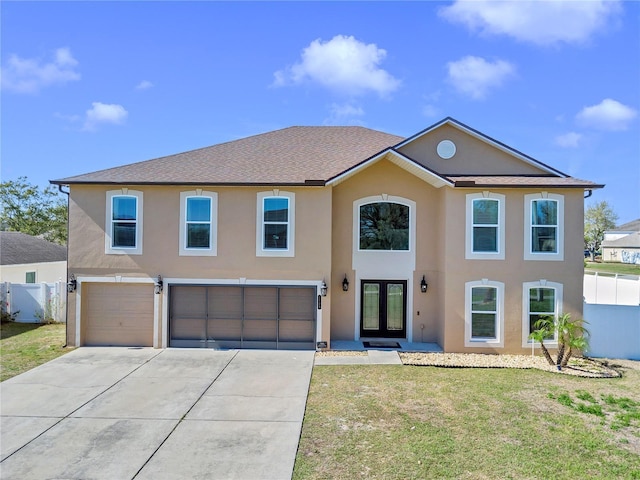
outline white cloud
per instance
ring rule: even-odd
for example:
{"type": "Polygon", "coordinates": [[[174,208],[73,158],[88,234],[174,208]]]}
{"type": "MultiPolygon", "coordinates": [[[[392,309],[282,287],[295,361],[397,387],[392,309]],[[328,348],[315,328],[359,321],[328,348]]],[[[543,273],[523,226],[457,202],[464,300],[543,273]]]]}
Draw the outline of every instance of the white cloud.
{"type": "Polygon", "coordinates": [[[610,18],[617,16],[622,11],[619,0],[564,1],[556,0],[550,1],[530,0],[508,1],[482,0],[471,1],[465,0],[456,0],[452,5],[441,9],[440,15],[451,22],[464,24],[470,29],[484,34],[507,35],[518,40],[540,45],[549,45],[563,42],[568,43],[581,43],[586,41],[594,34],[605,27],[610,18]]]}
{"type": "Polygon", "coordinates": [[[351,104],[347,104],[339,105],[335,103],[331,105],[331,112],[333,116],[338,117],[347,117],[360,116],[364,115],[364,111],[361,107],[351,104]]]}
{"type": "Polygon", "coordinates": [[[339,92],[353,95],[362,94],[368,91],[372,91],[384,96],[396,90],[401,82],[379,66],[387,55],[386,50],[378,48],[376,44],[366,44],[357,40],[352,36],[338,35],[326,42],[316,39],[302,51],[301,61],[292,66],[274,73],[274,86],[296,85],[308,80],[339,92]]]}
{"type": "Polygon", "coordinates": [[[154,85],[153,83],[147,80],[142,80],[135,88],[138,90],[145,90],[153,87],[154,85]]]}
{"type": "Polygon", "coordinates": [[[83,130],[95,130],[98,125],[104,123],[117,124],[121,124],[126,120],[128,113],[123,106],[116,104],[106,104],[99,102],[93,102],[91,109],[87,110],[83,130]]]}
{"type": "Polygon", "coordinates": [[[556,145],[566,148],[577,148],[583,137],[581,134],[574,132],[569,132],[562,135],[557,136],[555,140],[556,145]]]}
{"type": "Polygon", "coordinates": [[[10,55],[6,66],[0,70],[1,88],[18,93],[36,93],[41,89],[47,86],[57,84],[64,84],[71,81],[76,81],[80,79],[80,74],[74,69],[78,64],[68,48],[60,48],[55,51],[53,60],[46,63],[39,59],[25,59],[14,54],[10,55]]]}
{"type": "Polygon", "coordinates": [[[515,74],[515,67],[508,62],[501,60],[497,60],[493,62],[488,61],[480,57],[471,56],[467,56],[457,61],[448,63],[447,65],[449,82],[459,91],[476,99],[481,99],[485,97],[490,89],[496,88],[502,85],[504,81],[515,74]]]}
{"type": "Polygon", "coordinates": [[[575,117],[580,124],[600,130],[607,130],[611,131],[622,130],[626,130],[630,122],[636,117],[638,112],[634,109],[615,100],[607,98],[600,103],[596,105],[584,107],[575,117]]]}

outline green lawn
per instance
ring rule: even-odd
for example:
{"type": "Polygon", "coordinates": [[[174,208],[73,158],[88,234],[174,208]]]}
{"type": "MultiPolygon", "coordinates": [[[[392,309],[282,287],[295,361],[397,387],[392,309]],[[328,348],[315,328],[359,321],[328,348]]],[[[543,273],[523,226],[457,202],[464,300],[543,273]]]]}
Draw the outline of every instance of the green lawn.
{"type": "Polygon", "coordinates": [[[640,265],[627,264],[619,263],[607,263],[587,262],[585,269],[585,271],[593,271],[601,273],[622,274],[640,275],[640,265]]]}
{"type": "Polygon", "coordinates": [[[65,324],[54,324],[44,325],[38,324],[16,323],[0,323],[0,382],[5,380],[49,361],[68,352],[72,348],[63,348],[65,341],[65,324]]]}
{"type": "Polygon", "coordinates": [[[314,368],[293,479],[353,479],[360,478],[405,479],[449,478],[486,479],[494,478],[535,479],[605,478],[640,479],[640,362],[625,362],[624,377],[619,379],[587,379],[533,370],[448,368],[405,366],[320,366],[314,368]]]}

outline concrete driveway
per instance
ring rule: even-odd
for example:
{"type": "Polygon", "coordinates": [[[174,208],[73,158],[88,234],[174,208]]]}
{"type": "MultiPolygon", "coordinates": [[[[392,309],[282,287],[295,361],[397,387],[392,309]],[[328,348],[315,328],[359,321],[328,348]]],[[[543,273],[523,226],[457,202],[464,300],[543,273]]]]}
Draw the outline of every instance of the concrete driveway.
{"type": "Polygon", "coordinates": [[[220,351],[193,349],[81,348],[0,384],[1,405],[0,475],[2,479],[174,479],[289,479],[293,469],[314,359],[314,351],[220,351]]]}

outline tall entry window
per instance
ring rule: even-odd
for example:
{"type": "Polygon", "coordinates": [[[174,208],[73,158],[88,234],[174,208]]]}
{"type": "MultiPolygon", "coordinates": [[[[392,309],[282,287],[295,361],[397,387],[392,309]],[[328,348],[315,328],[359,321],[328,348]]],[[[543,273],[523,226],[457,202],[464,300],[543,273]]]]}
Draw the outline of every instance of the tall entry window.
{"type": "Polygon", "coordinates": [[[410,217],[409,206],[403,204],[388,202],[378,202],[361,205],[359,209],[359,250],[407,251],[410,249],[409,240],[409,227],[410,217]]]}

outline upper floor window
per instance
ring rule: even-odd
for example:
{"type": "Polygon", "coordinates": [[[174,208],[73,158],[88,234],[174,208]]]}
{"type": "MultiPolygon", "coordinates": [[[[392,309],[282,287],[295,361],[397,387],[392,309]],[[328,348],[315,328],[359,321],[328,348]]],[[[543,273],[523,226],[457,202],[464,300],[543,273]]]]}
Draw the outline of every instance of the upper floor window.
{"type": "Polygon", "coordinates": [[[294,256],[295,225],[295,194],[275,190],[271,192],[263,192],[258,194],[258,198],[256,252],[256,256],[294,256]]]}
{"type": "MultiPolygon", "coordinates": [[[[523,285],[523,346],[531,345],[532,341],[527,337],[536,329],[535,324],[540,318],[549,317],[557,318],[561,313],[563,284],[541,280],[536,282],[528,282],[523,285]]],[[[549,337],[550,343],[555,343],[558,339],[554,337],[549,337]]]]}
{"type": "Polygon", "coordinates": [[[25,273],[25,283],[35,283],[36,281],[36,272],[34,271],[30,271],[25,273]]]}
{"type": "Polygon", "coordinates": [[[502,347],[504,343],[503,338],[504,283],[484,279],[479,281],[467,282],[465,292],[465,346],[472,347],[490,346],[495,347],[502,347]]]}
{"type": "Polygon", "coordinates": [[[217,252],[217,193],[199,190],[180,193],[180,206],[181,210],[180,219],[181,228],[180,243],[180,256],[215,256],[217,252]]]}
{"type": "Polygon", "coordinates": [[[563,260],[563,238],[564,234],[563,223],[564,204],[562,195],[552,194],[543,192],[539,194],[525,195],[525,218],[526,226],[524,259],[529,260],[563,260]]]}
{"type": "Polygon", "coordinates": [[[470,194],[466,195],[466,250],[465,259],[504,259],[505,254],[504,241],[504,225],[505,221],[504,204],[505,195],[486,192],[470,194]]]}
{"type": "Polygon", "coordinates": [[[105,253],[110,254],[142,254],[142,206],[143,196],[142,192],[127,189],[127,188],[107,192],[107,204],[105,234],[105,253]]]}
{"type": "Polygon", "coordinates": [[[359,205],[359,250],[409,251],[409,237],[410,209],[408,205],[390,202],[378,202],[359,205]]]}

